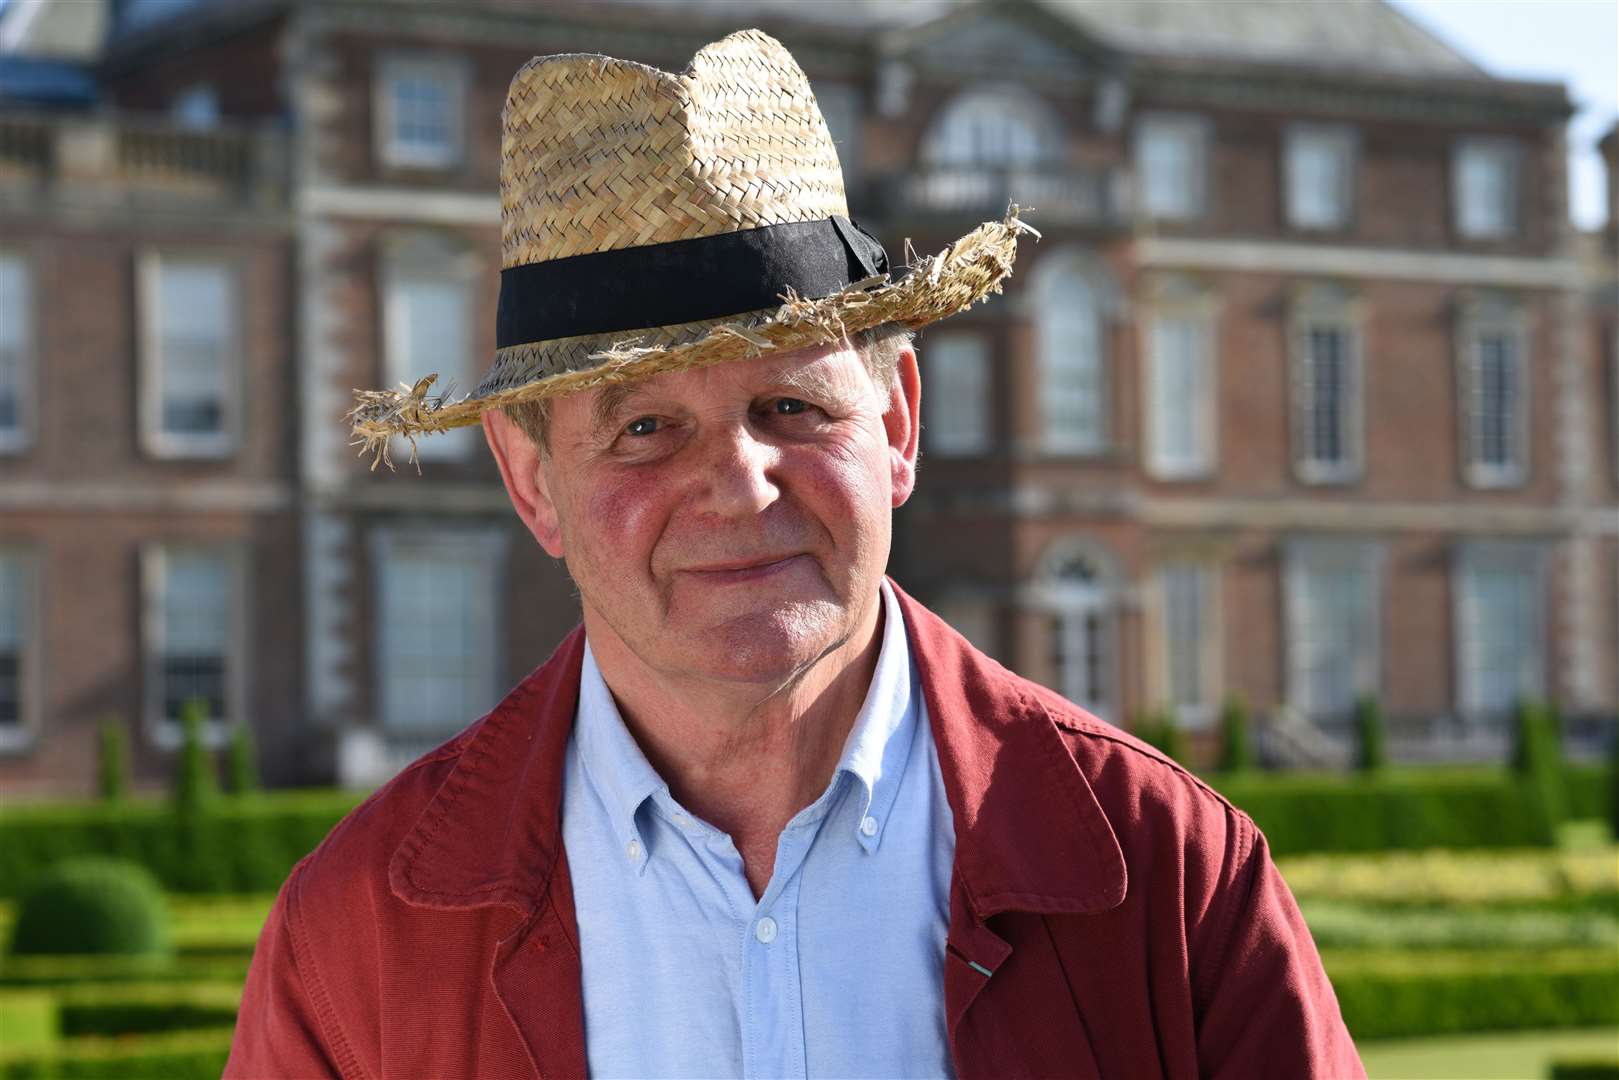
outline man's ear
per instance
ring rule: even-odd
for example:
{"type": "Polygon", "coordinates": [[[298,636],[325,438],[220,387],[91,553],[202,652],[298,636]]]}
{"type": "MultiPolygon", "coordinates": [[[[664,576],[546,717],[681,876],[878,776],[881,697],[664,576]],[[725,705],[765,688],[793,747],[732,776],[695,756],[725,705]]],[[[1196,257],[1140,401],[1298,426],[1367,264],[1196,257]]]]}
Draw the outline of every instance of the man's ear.
{"type": "Polygon", "coordinates": [[[481,415],[484,433],[516,512],[545,551],[554,558],[562,558],[564,553],[558,513],[552,500],[544,467],[544,455],[522,430],[500,409],[487,409],[481,415]]]}
{"type": "Polygon", "coordinates": [[[906,502],[914,490],[919,449],[919,417],[921,390],[916,352],[909,343],[900,349],[890,387],[884,422],[890,450],[892,482],[892,507],[897,508],[906,502]]]}

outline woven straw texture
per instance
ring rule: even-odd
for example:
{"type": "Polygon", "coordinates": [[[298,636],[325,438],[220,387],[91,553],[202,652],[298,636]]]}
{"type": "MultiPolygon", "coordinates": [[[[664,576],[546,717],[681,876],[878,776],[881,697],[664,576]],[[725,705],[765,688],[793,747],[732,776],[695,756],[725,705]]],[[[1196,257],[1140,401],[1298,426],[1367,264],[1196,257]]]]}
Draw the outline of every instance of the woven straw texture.
{"type": "MultiPolygon", "coordinates": [[[[502,115],[502,269],[580,255],[848,215],[836,151],[805,75],[782,45],[759,31],[741,31],[703,48],[681,75],[599,55],[567,54],[532,59],[513,79],[502,115]]],[[[998,290],[1011,267],[1022,226],[1013,208],[1005,221],[985,225],[921,264],[895,285],[876,278],[817,301],[784,295],[782,308],[649,330],[528,343],[497,350],[494,363],[472,395],[458,400],[428,393],[436,375],[394,390],[358,391],[350,419],[364,451],[385,462],[390,436],[414,437],[475,423],[483,410],[683,368],[829,342],[890,320],[919,326],[954,313],[998,290]]]]}

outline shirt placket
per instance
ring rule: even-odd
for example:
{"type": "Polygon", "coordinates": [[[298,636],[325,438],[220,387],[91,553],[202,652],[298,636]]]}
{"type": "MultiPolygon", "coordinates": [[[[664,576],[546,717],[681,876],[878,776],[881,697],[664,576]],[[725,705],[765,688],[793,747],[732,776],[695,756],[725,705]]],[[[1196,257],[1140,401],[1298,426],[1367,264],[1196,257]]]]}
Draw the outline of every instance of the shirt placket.
{"type": "Polygon", "coordinates": [[[750,1077],[807,1077],[802,992],[799,965],[798,905],[803,862],[817,835],[817,822],[791,825],[780,836],[772,881],[758,903],[743,938],[744,1074],[750,1077]]]}

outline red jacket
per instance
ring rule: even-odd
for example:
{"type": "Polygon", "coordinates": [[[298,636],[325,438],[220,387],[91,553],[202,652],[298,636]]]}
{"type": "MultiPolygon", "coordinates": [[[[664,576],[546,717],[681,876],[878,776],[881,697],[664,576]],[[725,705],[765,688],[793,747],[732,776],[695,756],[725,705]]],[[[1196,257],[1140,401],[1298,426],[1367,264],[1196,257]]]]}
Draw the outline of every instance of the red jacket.
{"type": "MultiPolygon", "coordinates": [[[[1364,1073],[1305,925],[1252,820],[1172,760],[988,659],[901,591],[900,596],[958,835],[943,986],[951,1051],[960,1076],[1157,1077],[1363,1077],[1364,1073]]],[[[262,933],[245,991],[226,1077],[563,1077],[586,1073],[576,923],[560,825],[562,763],[578,695],[584,633],[577,630],[491,713],[405,770],[349,815],[288,877],[262,933]]]]}

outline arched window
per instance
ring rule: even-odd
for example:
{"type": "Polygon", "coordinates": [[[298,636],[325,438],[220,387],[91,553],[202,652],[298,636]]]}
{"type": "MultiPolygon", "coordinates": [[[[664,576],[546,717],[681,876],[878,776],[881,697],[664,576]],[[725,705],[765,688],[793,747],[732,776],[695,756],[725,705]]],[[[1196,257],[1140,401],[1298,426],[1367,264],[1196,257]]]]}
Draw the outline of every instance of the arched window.
{"type": "Polygon", "coordinates": [[[962,94],[947,104],[935,119],[922,145],[922,161],[932,167],[958,167],[1027,168],[1058,164],[1063,156],[1062,126],[1044,101],[1017,86],[975,88],[962,94]]]}
{"type": "Polygon", "coordinates": [[[1052,615],[1051,664],[1055,686],[1064,696],[1101,719],[1111,721],[1117,706],[1115,584],[1117,577],[1111,557],[1086,541],[1058,541],[1042,560],[1035,579],[1038,604],[1052,615]]]}
{"type": "Polygon", "coordinates": [[[1037,274],[1034,292],[1037,324],[1037,362],[1039,366],[1040,444],[1047,452],[1067,454],[1097,453],[1104,449],[1108,440],[1105,312],[1111,304],[1111,285],[1104,269],[1077,255],[1068,255],[1044,265],[1037,274]]]}

